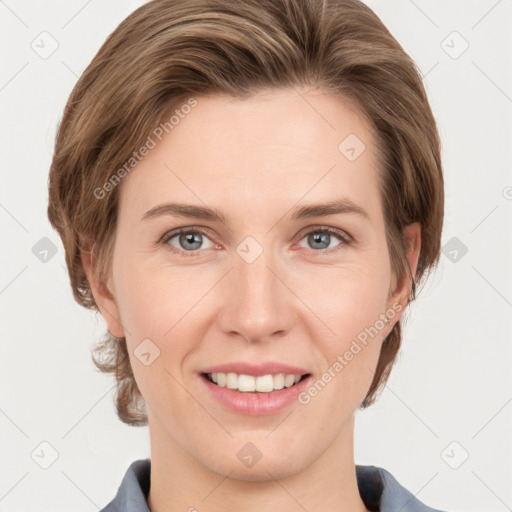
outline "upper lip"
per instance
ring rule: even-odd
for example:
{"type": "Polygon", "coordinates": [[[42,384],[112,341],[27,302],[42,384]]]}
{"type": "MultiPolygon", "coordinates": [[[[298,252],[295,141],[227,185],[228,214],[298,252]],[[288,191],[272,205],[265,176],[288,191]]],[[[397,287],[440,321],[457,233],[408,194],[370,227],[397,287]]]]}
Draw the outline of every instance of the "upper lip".
{"type": "Polygon", "coordinates": [[[277,374],[281,373],[285,374],[302,375],[309,373],[306,369],[277,362],[270,362],[258,364],[243,362],[233,362],[213,366],[203,369],[200,373],[234,373],[248,375],[256,377],[271,374],[277,374]]]}

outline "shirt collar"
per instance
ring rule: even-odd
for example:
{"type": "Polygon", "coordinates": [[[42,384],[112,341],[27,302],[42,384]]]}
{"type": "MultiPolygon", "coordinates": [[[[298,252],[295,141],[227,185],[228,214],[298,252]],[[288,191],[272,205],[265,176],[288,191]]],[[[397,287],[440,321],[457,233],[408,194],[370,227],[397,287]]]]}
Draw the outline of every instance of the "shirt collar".
{"type": "MultiPolygon", "coordinates": [[[[359,491],[362,499],[368,509],[377,512],[441,512],[441,511],[428,507],[421,502],[412,494],[398,483],[396,479],[385,469],[374,466],[366,466],[356,465],[356,474],[359,491]]],[[[151,512],[147,504],[147,500],[150,484],[150,459],[134,461],[128,468],[115,497],[101,512],[151,512]]]]}

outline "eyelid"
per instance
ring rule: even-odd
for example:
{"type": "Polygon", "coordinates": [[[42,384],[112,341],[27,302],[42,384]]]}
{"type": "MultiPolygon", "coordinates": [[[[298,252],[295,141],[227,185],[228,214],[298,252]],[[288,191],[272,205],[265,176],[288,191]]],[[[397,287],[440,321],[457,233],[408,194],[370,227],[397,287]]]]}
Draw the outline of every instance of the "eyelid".
{"type": "Polygon", "coordinates": [[[354,241],[354,238],[346,231],[340,228],[336,228],[331,226],[321,225],[314,225],[312,226],[308,226],[299,232],[297,236],[301,240],[305,236],[313,232],[325,232],[339,237],[342,241],[346,243],[350,243],[354,241]]]}
{"type": "Polygon", "coordinates": [[[185,226],[183,227],[177,228],[167,231],[158,239],[158,243],[164,243],[173,237],[184,232],[186,233],[191,232],[198,232],[203,234],[206,236],[210,237],[210,231],[208,228],[196,226],[185,226]]]}

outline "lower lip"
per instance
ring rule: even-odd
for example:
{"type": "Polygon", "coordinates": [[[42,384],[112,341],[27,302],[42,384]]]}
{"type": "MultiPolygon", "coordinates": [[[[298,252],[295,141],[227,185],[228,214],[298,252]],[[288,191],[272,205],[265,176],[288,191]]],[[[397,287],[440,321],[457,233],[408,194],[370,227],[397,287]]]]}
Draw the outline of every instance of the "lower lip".
{"type": "Polygon", "coordinates": [[[212,396],[229,409],[237,413],[255,416],[262,416],[274,414],[284,409],[298,399],[298,395],[306,389],[311,379],[310,375],[291,387],[273,391],[268,393],[250,392],[241,392],[224,387],[221,387],[211,382],[202,374],[201,379],[205,384],[212,396]]]}

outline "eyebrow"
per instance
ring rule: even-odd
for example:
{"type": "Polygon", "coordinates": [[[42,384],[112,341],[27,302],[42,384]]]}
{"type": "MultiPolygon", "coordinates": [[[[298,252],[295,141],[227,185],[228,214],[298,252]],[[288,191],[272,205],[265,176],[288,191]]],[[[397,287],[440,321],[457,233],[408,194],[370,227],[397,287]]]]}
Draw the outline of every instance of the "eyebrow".
{"type": "MultiPolygon", "coordinates": [[[[217,209],[195,205],[180,203],[164,203],[149,210],[141,217],[142,221],[165,215],[170,215],[211,221],[225,223],[225,216],[217,209]]],[[[325,203],[306,205],[293,209],[291,219],[295,220],[339,214],[356,214],[370,221],[369,215],[363,208],[346,198],[343,198],[325,203]]]]}

